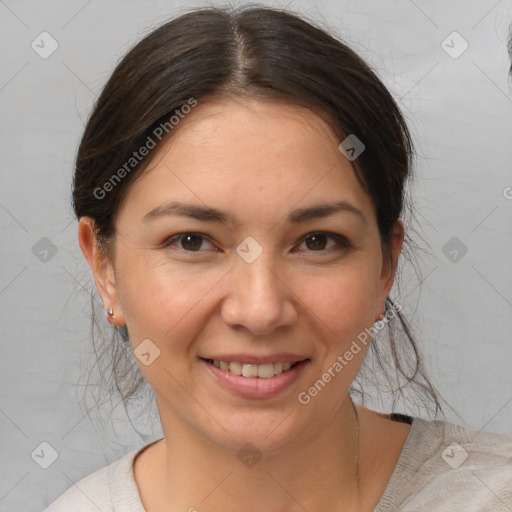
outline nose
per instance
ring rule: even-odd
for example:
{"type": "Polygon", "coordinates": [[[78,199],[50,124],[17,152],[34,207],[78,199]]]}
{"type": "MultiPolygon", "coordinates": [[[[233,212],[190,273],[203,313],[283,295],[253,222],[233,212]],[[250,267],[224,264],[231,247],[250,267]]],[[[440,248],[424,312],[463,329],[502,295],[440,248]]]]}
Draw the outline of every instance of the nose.
{"type": "Polygon", "coordinates": [[[286,281],[286,276],[273,265],[270,259],[264,253],[250,264],[241,259],[237,261],[228,278],[228,291],[221,308],[221,316],[226,324],[233,328],[239,329],[246,328],[251,334],[260,336],[270,334],[280,327],[293,325],[297,320],[298,316],[296,306],[297,299],[290,286],[286,281]]]}

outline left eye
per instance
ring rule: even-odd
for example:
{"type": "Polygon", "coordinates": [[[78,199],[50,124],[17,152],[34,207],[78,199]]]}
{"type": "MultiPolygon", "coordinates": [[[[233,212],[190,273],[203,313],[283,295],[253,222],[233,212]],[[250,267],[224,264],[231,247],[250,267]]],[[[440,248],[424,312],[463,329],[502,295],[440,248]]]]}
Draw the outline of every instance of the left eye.
{"type": "Polygon", "coordinates": [[[317,252],[319,252],[330,249],[337,244],[344,248],[348,248],[349,245],[347,240],[343,237],[339,235],[332,233],[317,232],[309,234],[302,238],[300,246],[306,243],[307,249],[317,252]],[[327,240],[329,239],[334,240],[334,243],[329,246],[327,240]]]}
{"type": "Polygon", "coordinates": [[[163,247],[173,246],[177,244],[181,243],[181,247],[177,247],[188,252],[203,252],[198,249],[202,246],[203,242],[207,242],[212,246],[214,250],[218,250],[206,239],[205,235],[197,233],[186,233],[177,235],[170,238],[164,242],[163,247]]]}

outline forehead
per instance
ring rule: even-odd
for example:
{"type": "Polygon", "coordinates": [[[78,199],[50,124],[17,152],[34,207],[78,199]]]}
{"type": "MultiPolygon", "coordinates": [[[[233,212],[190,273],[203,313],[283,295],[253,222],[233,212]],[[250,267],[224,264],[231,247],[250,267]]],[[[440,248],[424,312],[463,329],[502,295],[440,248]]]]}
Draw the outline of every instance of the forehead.
{"type": "Polygon", "coordinates": [[[271,211],[271,205],[285,207],[305,205],[312,202],[345,200],[362,210],[373,210],[370,198],[358,182],[351,164],[338,149],[339,141],[327,123],[308,109],[276,102],[222,100],[199,103],[189,114],[183,117],[167,139],[155,152],[147,168],[132,186],[124,201],[131,202],[136,197],[138,203],[144,202],[146,210],[149,206],[173,200],[194,201],[227,210],[238,208],[260,215],[264,205],[271,211]]]}
{"type": "Polygon", "coordinates": [[[283,157],[282,162],[293,160],[294,155],[304,157],[319,158],[318,151],[324,153],[326,146],[335,147],[339,144],[331,128],[317,115],[305,108],[272,100],[263,101],[253,100],[226,100],[201,102],[189,115],[184,117],[160,150],[160,157],[170,151],[176,152],[182,149],[191,150],[199,150],[206,156],[217,156],[226,160],[230,157],[249,160],[254,154],[268,162],[278,156],[283,157]],[[286,156],[278,151],[287,151],[286,156]]]}

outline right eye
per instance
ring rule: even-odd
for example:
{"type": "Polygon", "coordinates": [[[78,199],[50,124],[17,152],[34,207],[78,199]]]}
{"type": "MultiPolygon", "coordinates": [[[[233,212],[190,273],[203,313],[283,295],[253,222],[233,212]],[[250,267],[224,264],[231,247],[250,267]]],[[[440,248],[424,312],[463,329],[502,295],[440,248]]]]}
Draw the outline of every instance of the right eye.
{"type": "Polygon", "coordinates": [[[181,250],[189,252],[204,252],[199,249],[204,242],[210,243],[215,251],[219,250],[207,240],[208,236],[198,233],[188,232],[175,235],[169,238],[162,244],[162,248],[167,248],[172,246],[176,247],[181,250]],[[182,247],[179,247],[180,243],[182,247]]]}

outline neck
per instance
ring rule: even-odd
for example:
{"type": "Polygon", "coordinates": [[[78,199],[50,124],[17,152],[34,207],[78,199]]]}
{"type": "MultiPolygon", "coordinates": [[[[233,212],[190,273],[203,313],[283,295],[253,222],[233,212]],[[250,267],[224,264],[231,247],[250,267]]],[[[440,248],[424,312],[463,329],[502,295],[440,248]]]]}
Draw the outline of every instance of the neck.
{"type": "MultiPolygon", "coordinates": [[[[165,438],[150,465],[153,483],[152,492],[141,493],[145,507],[152,512],[181,510],[223,512],[232,512],[249,508],[269,512],[316,510],[337,510],[341,505],[344,511],[361,510],[359,463],[359,423],[356,409],[347,395],[328,422],[315,436],[296,442],[291,441],[286,445],[261,453],[256,447],[254,452],[247,446],[236,451],[226,449],[193,431],[159,405],[165,438]]],[[[139,478],[149,480],[149,470],[145,478],[143,467],[139,472],[139,478]]]]}

